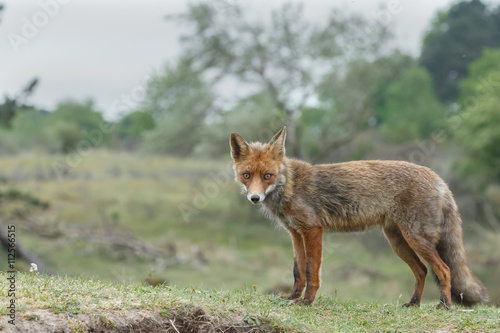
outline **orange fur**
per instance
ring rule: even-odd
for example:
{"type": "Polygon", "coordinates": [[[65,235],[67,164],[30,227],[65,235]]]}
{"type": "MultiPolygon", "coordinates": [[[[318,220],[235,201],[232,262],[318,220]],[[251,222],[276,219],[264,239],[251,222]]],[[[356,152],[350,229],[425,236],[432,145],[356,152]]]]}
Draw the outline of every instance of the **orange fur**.
{"type": "Polygon", "coordinates": [[[276,221],[291,234],[294,253],[294,284],[290,298],[301,304],[311,304],[314,300],[319,287],[323,231],[345,232],[362,230],[370,226],[382,226],[385,235],[396,254],[409,265],[415,277],[415,288],[410,301],[404,306],[419,306],[424,286],[427,269],[420,259],[424,259],[431,267],[438,279],[441,292],[440,306],[450,307],[452,299],[465,305],[472,305],[489,300],[484,287],[469,269],[462,238],[461,220],[453,197],[444,181],[430,169],[403,161],[359,161],[333,164],[313,165],[303,161],[287,158],[285,152],[286,127],[283,127],[268,144],[256,143],[247,143],[239,134],[231,133],[230,144],[236,178],[243,186],[249,201],[261,204],[270,218],[276,221]],[[305,288],[305,296],[300,299],[305,288]]]}

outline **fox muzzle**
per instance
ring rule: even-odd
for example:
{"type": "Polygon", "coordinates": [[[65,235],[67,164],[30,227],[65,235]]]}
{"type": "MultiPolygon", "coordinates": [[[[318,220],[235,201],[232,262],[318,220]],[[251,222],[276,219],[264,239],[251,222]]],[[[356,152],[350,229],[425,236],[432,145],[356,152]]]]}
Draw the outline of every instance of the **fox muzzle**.
{"type": "Polygon", "coordinates": [[[265,195],[257,194],[247,194],[247,199],[253,203],[254,204],[256,204],[263,201],[264,200],[266,196],[265,195]]]}

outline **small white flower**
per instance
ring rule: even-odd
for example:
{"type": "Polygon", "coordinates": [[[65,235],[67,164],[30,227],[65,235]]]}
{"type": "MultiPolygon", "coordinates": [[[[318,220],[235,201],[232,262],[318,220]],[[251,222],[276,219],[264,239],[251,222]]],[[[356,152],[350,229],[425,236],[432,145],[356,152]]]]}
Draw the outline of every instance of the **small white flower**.
{"type": "Polygon", "coordinates": [[[31,263],[30,269],[29,272],[34,272],[38,270],[38,268],[36,264],[35,263],[31,263]]]}

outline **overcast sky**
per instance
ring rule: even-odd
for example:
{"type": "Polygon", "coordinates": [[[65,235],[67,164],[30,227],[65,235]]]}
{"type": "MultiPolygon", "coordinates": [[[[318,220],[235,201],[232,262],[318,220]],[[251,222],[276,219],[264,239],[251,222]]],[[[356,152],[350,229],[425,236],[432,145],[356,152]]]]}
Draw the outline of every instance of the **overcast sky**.
{"type": "MultiPolygon", "coordinates": [[[[107,117],[114,117],[111,110],[116,109],[117,101],[123,102],[128,97],[132,103],[140,97],[140,86],[144,84],[152,70],[159,68],[168,61],[174,61],[179,53],[178,38],[181,29],[163,18],[168,14],[182,12],[189,0],[144,0],[140,1],[112,0],[0,0],[5,5],[0,24],[0,101],[6,95],[13,97],[35,76],[40,77],[40,83],[30,101],[38,107],[50,110],[60,101],[66,98],[94,99],[99,110],[103,111],[107,117]]],[[[343,10],[362,13],[372,20],[384,19],[396,34],[396,42],[403,51],[418,55],[422,37],[437,11],[448,7],[454,0],[385,0],[381,1],[365,0],[342,0],[332,1],[310,0],[305,2],[305,16],[312,20],[326,19],[330,9],[334,6],[343,10]]],[[[255,17],[267,14],[285,1],[254,0],[244,2],[255,17]]],[[[243,0],[213,0],[221,5],[243,0]]]]}

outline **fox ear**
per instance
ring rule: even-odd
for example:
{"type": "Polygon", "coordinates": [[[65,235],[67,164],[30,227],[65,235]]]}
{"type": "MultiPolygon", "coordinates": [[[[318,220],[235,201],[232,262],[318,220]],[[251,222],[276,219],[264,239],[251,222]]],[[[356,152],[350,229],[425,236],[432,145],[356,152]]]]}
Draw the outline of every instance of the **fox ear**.
{"type": "Polygon", "coordinates": [[[231,133],[230,139],[231,155],[234,161],[236,161],[242,159],[247,153],[249,149],[249,145],[244,138],[239,135],[235,133],[231,133]]]}
{"type": "Polygon", "coordinates": [[[274,135],[274,137],[270,140],[268,144],[272,145],[276,143],[279,145],[284,146],[284,144],[286,137],[286,126],[284,126],[278,133],[274,135]]]}
{"type": "Polygon", "coordinates": [[[285,126],[270,140],[269,144],[271,145],[271,149],[274,153],[274,158],[277,159],[283,159],[283,158],[285,154],[285,148],[286,130],[286,126],[285,126]]]}

